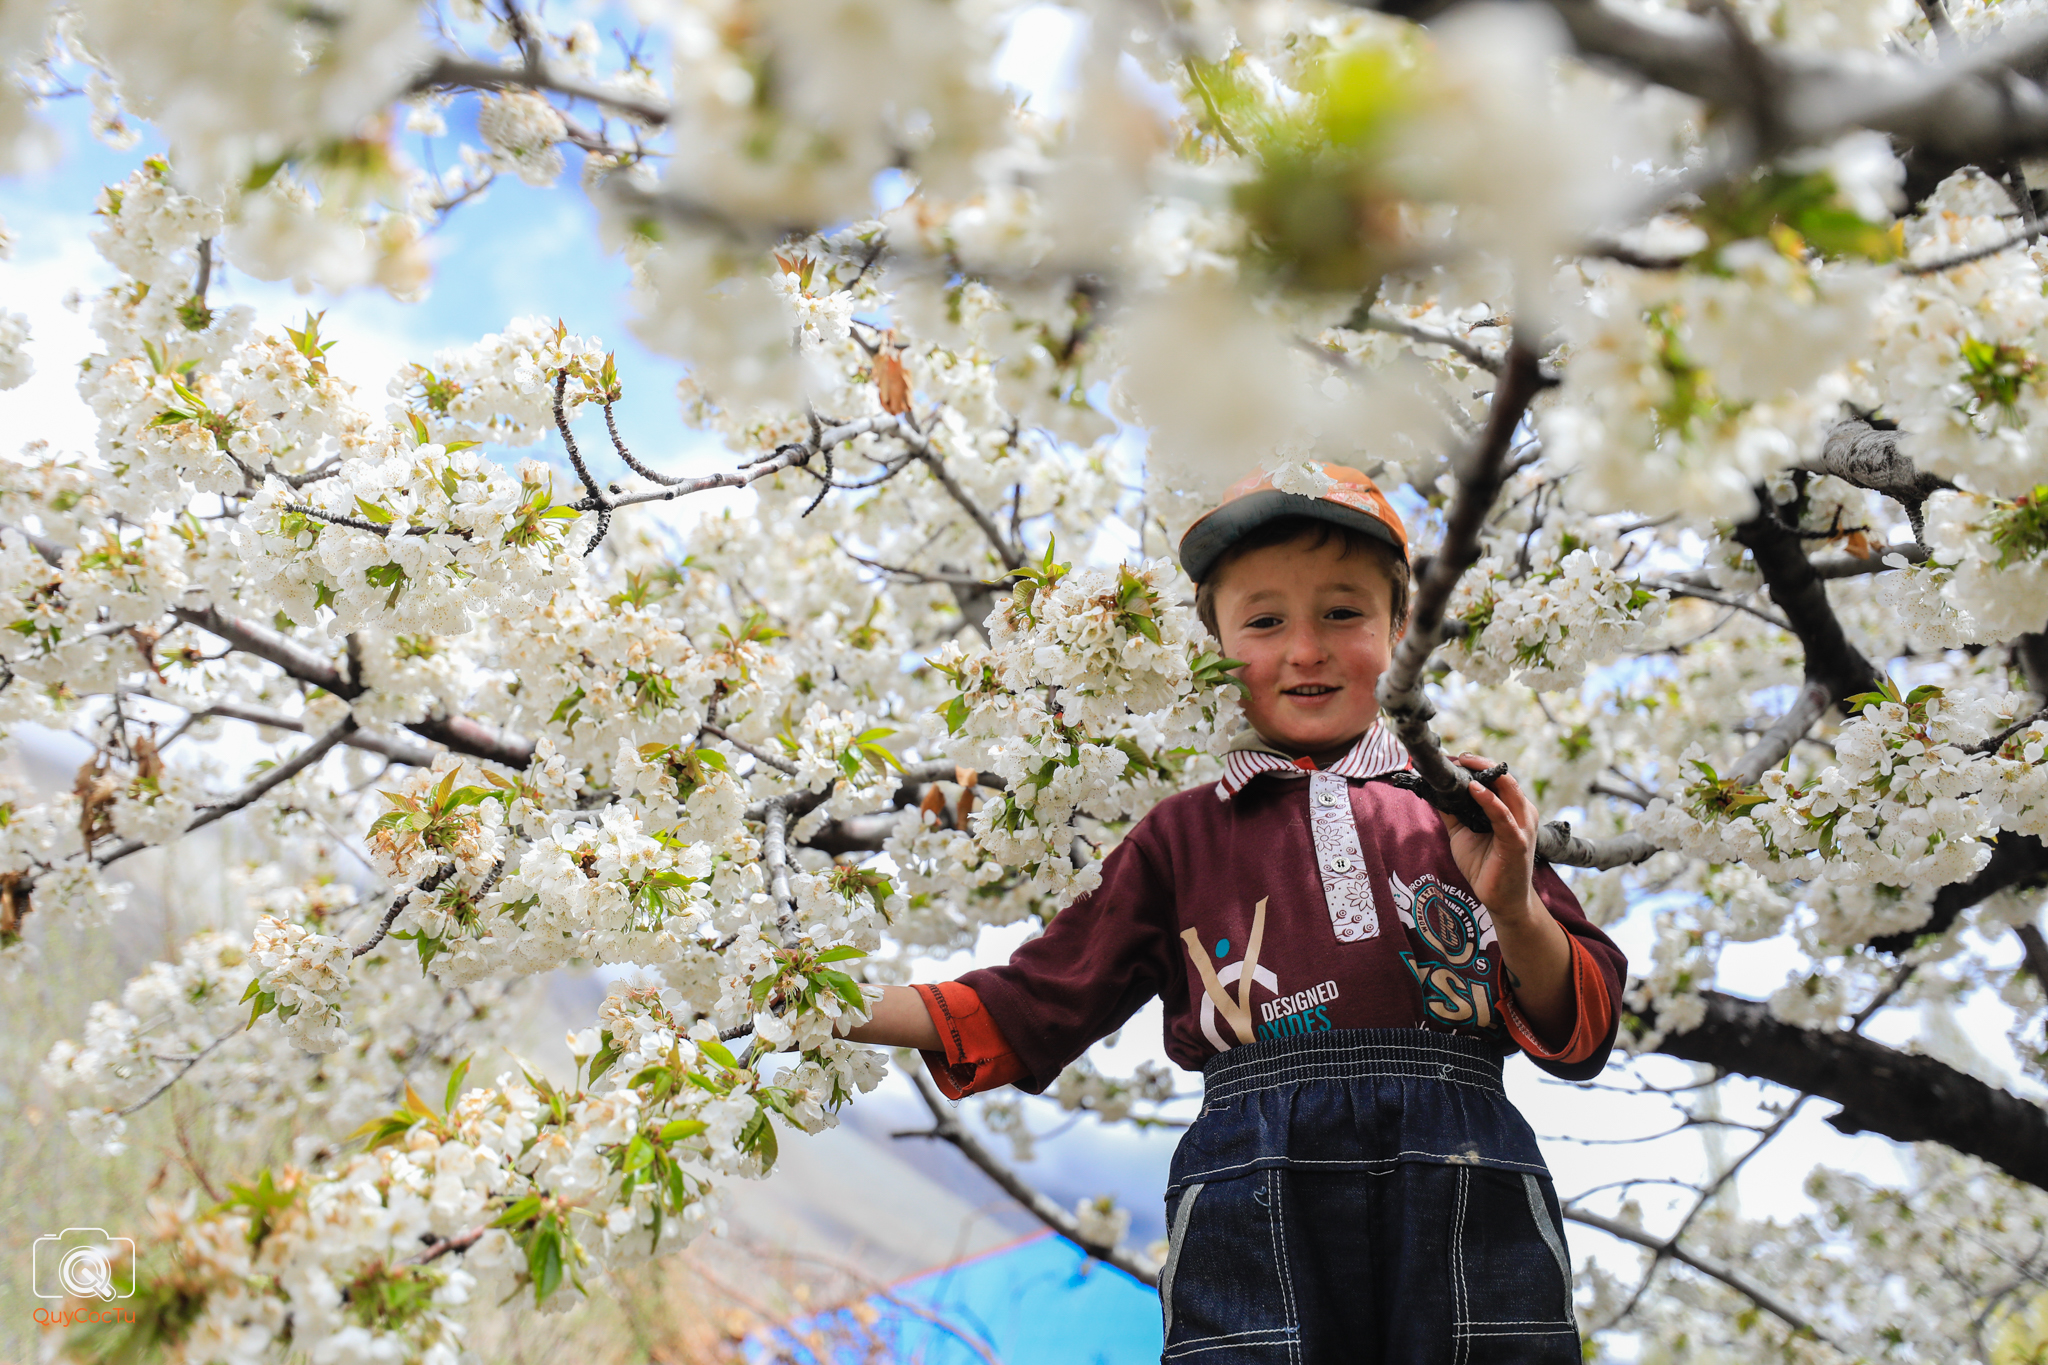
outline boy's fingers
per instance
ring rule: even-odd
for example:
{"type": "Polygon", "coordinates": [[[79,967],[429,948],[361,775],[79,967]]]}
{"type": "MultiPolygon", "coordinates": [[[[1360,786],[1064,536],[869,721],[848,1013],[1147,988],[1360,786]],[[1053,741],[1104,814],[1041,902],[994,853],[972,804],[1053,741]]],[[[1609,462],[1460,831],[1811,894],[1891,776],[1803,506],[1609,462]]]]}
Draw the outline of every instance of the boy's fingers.
{"type": "Polygon", "coordinates": [[[1499,795],[1479,783],[1474,783],[1469,786],[1476,801],[1494,823],[1496,839],[1503,837],[1503,826],[1511,832],[1506,841],[1518,849],[1529,843],[1533,825],[1523,817],[1528,811],[1527,803],[1519,802],[1512,806],[1499,795]]]}

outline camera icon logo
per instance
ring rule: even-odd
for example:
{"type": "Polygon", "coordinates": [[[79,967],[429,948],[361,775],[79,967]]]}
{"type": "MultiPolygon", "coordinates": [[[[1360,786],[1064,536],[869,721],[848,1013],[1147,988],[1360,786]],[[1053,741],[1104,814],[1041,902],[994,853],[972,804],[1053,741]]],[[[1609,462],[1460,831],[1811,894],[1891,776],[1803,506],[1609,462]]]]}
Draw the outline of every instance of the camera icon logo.
{"type": "Polygon", "coordinates": [[[136,1293],[136,1249],[132,1238],[111,1236],[99,1228],[69,1228],[37,1238],[32,1247],[32,1288],[36,1297],[50,1299],[74,1297],[107,1301],[131,1297],[136,1293]]]}

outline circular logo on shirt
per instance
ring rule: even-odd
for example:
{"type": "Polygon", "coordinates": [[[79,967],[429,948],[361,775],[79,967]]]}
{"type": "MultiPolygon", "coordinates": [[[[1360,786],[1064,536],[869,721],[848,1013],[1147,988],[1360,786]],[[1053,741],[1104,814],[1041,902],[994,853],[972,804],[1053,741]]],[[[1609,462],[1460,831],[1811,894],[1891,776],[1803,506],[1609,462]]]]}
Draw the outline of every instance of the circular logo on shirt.
{"type": "Polygon", "coordinates": [[[1432,881],[1416,886],[1413,910],[1414,927],[1427,944],[1451,966],[1461,967],[1470,963],[1476,952],[1476,934],[1465,909],[1442,885],[1432,881]]]}

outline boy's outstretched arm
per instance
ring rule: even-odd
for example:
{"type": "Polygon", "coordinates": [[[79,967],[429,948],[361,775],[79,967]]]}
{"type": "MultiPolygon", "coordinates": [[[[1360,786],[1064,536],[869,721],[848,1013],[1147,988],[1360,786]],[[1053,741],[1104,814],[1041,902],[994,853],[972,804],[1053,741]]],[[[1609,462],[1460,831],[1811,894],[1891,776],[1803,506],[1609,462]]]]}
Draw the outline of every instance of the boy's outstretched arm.
{"type": "Polygon", "coordinates": [[[866,1022],[842,1034],[852,1041],[873,1045],[914,1048],[923,1051],[938,1051],[941,1047],[941,1040],[924,1001],[917,991],[905,986],[887,985],[866,1022]]]}
{"type": "MultiPolygon", "coordinates": [[[[1476,781],[1469,788],[1493,826],[1492,835],[1478,834],[1449,815],[1441,813],[1456,864],[1491,915],[1516,1006],[1544,1038],[1570,1037],[1577,1015],[1571,939],[1534,890],[1534,855],[1539,813],[1510,774],[1491,790],[1476,781]]],[[[1457,761],[1472,770],[1492,766],[1487,759],[1466,755],[1457,761]]]]}

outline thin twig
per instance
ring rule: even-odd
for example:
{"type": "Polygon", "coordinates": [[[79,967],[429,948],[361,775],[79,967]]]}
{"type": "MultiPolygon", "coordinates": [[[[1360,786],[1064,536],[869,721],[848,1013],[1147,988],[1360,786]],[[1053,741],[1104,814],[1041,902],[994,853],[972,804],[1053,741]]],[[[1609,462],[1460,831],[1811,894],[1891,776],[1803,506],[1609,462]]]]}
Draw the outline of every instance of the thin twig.
{"type": "Polygon", "coordinates": [[[407,888],[396,894],[392,904],[371,936],[366,942],[352,950],[351,959],[358,959],[375,949],[385,938],[413,894],[432,892],[457,871],[455,863],[447,863],[413,887],[407,888]]]}
{"type": "Polygon", "coordinates": [[[798,765],[786,759],[766,752],[735,738],[718,726],[707,723],[702,728],[703,732],[721,740],[764,765],[793,776],[799,772],[798,765]]]}
{"type": "Polygon", "coordinates": [[[906,1067],[934,1120],[933,1129],[917,1135],[949,1142],[1037,1218],[1093,1256],[1124,1271],[1148,1286],[1158,1287],[1158,1269],[1124,1248],[1103,1246],[1083,1237],[1077,1219],[1040,1191],[1030,1186],[964,1127],[919,1063],[906,1067]]]}
{"type": "Polygon", "coordinates": [[[178,1071],[141,1099],[117,1111],[115,1116],[125,1118],[145,1107],[165,1093],[188,1073],[192,1067],[242,1030],[244,1025],[238,1024],[198,1052],[186,1057],[175,1059],[178,1071]]]}
{"type": "MultiPolygon", "coordinates": [[[[274,767],[239,793],[198,813],[186,826],[181,835],[190,834],[252,804],[317,762],[356,729],[354,715],[349,715],[291,759],[274,767]]],[[[93,861],[103,868],[149,846],[144,840],[131,840],[93,861]]]]}
{"type": "Polygon", "coordinates": [[[1568,1208],[1564,1211],[1565,1218],[1600,1230],[1687,1266],[1727,1286],[1778,1318],[1797,1333],[1805,1334],[1839,1351],[1843,1348],[1815,1328],[1808,1320],[1767,1290],[1753,1284],[1733,1270],[1718,1265],[1680,1247],[1673,1246],[1637,1227],[1587,1211],[1568,1208]]]}

